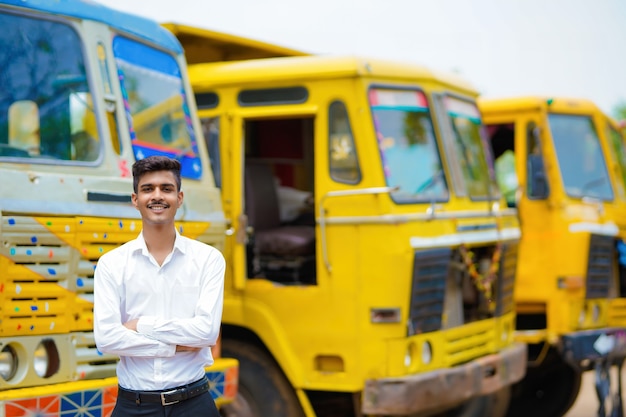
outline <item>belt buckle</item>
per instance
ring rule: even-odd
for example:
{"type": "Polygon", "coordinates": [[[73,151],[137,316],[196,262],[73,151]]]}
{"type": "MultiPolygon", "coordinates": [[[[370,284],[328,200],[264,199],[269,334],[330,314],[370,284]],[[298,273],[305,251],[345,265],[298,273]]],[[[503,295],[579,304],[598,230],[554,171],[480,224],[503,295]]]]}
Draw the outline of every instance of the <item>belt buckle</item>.
{"type": "Polygon", "coordinates": [[[166,406],[175,404],[180,402],[180,400],[171,401],[167,401],[165,397],[167,395],[173,394],[179,391],[178,389],[175,389],[170,391],[164,392],[160,394],[162,407],[163,406],[166,406]]]}

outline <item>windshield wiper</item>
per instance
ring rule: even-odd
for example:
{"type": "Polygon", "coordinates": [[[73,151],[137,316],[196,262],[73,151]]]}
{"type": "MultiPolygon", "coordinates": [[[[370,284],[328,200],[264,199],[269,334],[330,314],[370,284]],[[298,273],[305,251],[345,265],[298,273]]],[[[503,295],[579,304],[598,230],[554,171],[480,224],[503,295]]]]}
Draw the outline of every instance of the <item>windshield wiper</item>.
{"type": "Polygon", "coordinates": [[[415,194],[419,194],[430,189],[439,183],[439,181],[441,178],[443,173],[441,169],[439,169],[431,176],[428,179],[418,186],[416,190],[415,189],[415,194]]]}
{"type": "Polygon", "coordinates": [[[604,184],[606,181],[606,176],[603,176],[598,178],[585,182],[587,183],[584,183],[581,189],[582,193],[585,193],[585,191],[596,187],[596,186],[604,184]]]}

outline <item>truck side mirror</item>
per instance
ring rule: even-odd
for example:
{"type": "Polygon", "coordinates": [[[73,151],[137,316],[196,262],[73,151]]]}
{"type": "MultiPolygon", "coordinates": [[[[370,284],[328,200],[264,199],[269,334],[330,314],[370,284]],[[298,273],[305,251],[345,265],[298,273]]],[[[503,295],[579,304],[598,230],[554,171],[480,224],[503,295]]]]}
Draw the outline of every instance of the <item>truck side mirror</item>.
{"type": "Polygon", "coordinates": [[[542,156],[540,155],[532,154],[529,155],[527,160],[528,166],[528,197],[534,199],[544,199],[548,197],[549,193],[548,183],[542,156]]]}

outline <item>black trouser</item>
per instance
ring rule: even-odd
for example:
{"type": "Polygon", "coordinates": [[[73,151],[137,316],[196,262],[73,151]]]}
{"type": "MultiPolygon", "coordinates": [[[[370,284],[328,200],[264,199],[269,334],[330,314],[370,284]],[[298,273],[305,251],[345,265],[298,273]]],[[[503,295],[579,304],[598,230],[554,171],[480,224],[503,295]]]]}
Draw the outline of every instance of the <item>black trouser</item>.
{"type": "Polygon", "coordinates": [[[157,403],[148,403],[146,402],[139,404],[132,400],[119,396],[113,411],[110,417],[132,417],[136,416],[149,417],[220,417],[219,413],[210,392],[205,393],[171,405],[164,406],[157,403]]]}

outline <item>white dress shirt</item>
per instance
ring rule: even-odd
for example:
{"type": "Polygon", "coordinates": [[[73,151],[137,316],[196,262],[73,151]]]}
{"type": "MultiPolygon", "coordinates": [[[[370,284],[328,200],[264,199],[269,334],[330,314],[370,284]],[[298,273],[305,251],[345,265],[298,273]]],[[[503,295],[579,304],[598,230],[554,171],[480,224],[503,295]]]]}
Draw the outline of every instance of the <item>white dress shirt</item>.
{"type": "Polygon", "coordinates": [[[103,255],[98,262],[95,272],[94,295],[94,334],[98,351],[120,356],[117,368],[118,381],[122,387],[134,390],[163,390],[186,384],[201,379],[205,373],[204,367],[212,364],[213,360],[209,346],[215,344],[219,334],[223,304],[225,261],[220,251],[204,243],[177,234],[173,250],[160,266],[148,251],[143,235],[103,255]],[[175,353],[177,345],[203,348],[198,351],[175,353]],[[126,328],[122,324],[134,319],[139,319],[136,332],[126,328]]]}

